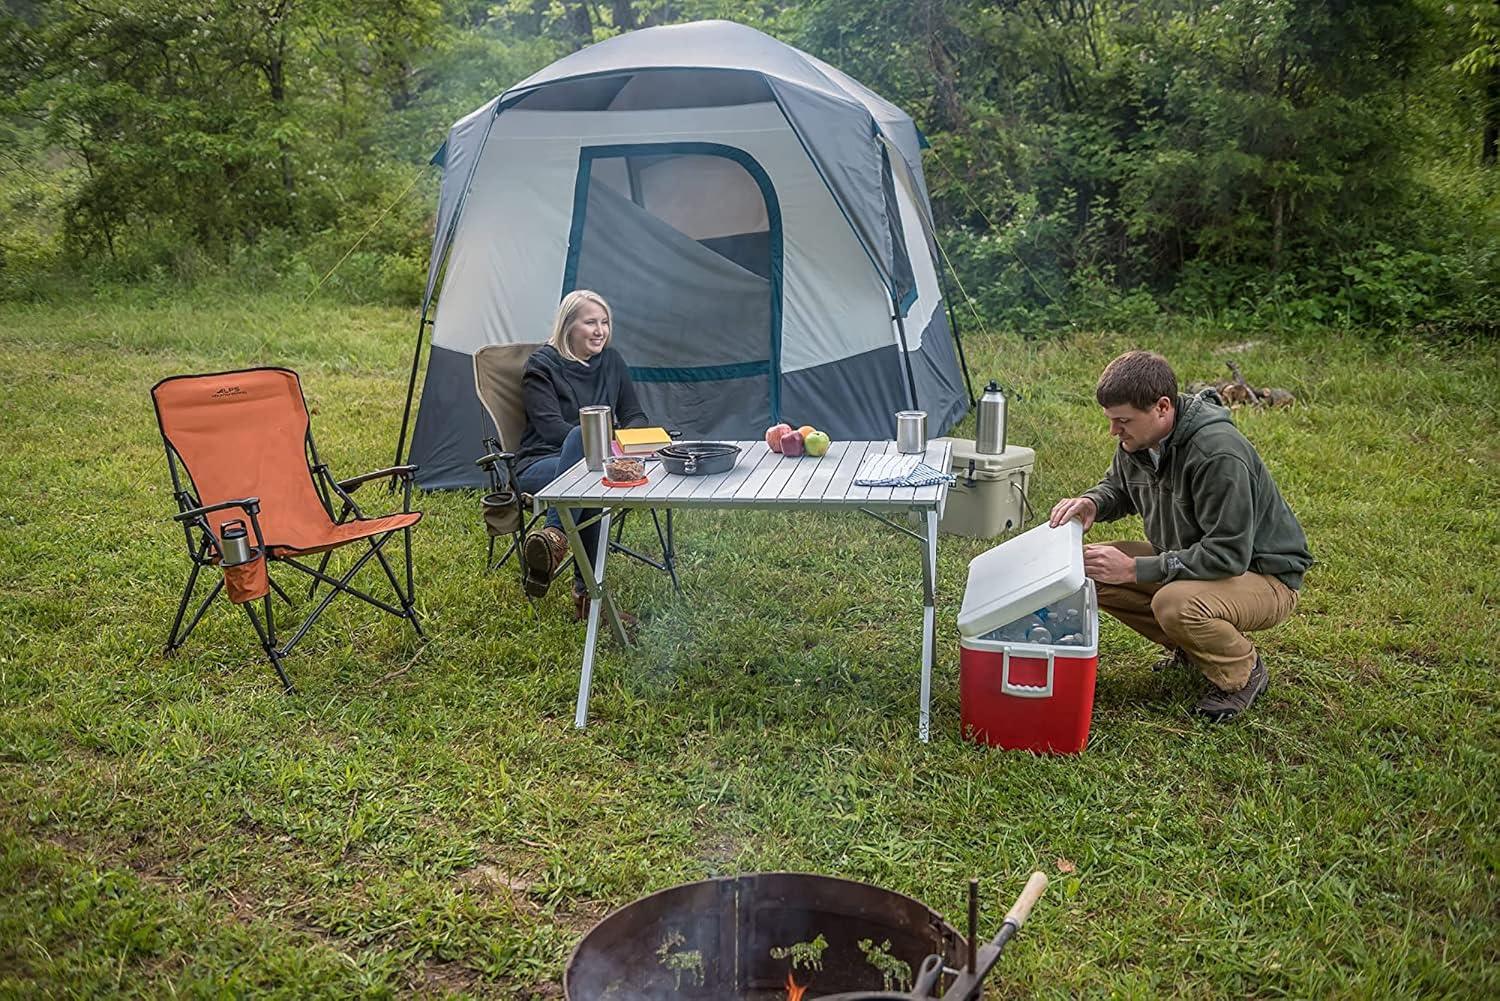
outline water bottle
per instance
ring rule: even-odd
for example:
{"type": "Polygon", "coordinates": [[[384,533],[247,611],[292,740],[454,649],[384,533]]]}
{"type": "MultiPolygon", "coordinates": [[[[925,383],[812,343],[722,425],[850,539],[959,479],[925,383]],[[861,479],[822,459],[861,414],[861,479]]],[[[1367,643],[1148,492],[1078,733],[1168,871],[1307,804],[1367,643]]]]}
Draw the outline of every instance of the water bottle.
{"type": "Polygon", "coordinates": [[[226,521],[220,528],[220,543],[221,565],[226,567],[235,566],[249,562],[256,556],[255,551],[250,543],[244,521],[240,519],[226,521]]]}
{"type": "Polygon", "coordinates": [[[992,380],[986,388],[978,404],[978,426],[975,450],[981,454],[1000,454],[1004,452],[1006,443],[1007,417],[1007,401],[997,382],[992,380]]]}

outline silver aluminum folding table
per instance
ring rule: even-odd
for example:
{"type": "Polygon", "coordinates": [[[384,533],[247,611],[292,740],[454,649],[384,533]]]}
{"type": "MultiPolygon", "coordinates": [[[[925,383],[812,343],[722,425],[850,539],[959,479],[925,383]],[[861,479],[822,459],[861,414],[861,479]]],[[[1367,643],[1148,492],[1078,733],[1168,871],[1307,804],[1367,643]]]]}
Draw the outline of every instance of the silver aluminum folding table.
{"type": "MultiPolygon", "coordinates": [[[[894,441],[836,441],[824,457],[787,457],[770,451],[764,441],[742,441],[739,463],[729,472],[703,476],[670,475],[656,461],[646,463],[649,483],[628,489],[604,486],[601,472],[587,470],[583,461],[573,465],[534,495],[536,511],[554,506],[586,580],[591,598],[575,718],[575,727],[585,727],[602,609],[621,645],[631,645],[617,614],[605,574],[613,512],[629,508],[682,509],[698,508],[858,510],[919,541],[923,550],[922,574],[924,609],[921,663],[919,738],[929,740],[931,673],[935,652],[935,589],[938,521],[947,495],[947,483],[921,487],[868,487],[854,485],[856,472],[866,456],[895,450],[894,441]],[[574,511],[601,508],[599,545],[592,559],[584,549],[574,511]],[[921,533],[897,524],[888,516],[912,511],[921,515],[921,533]]],[[[935,470],[949,469],[950,443],[934,440],[922,460],[935,470]]]]}

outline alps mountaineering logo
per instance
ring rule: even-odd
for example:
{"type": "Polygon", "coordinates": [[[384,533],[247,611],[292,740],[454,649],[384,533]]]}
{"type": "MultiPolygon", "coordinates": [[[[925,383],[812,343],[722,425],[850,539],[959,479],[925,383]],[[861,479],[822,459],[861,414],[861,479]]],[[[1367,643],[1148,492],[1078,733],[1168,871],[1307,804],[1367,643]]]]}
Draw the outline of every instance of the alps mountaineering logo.
{"type": "Polygon", "coordinates": [[[229,386],[218,389],[212,394],[212,398],[216,399],[225,398],[237,395],[244,395],[243,390],[237,386],[229,386]]]}

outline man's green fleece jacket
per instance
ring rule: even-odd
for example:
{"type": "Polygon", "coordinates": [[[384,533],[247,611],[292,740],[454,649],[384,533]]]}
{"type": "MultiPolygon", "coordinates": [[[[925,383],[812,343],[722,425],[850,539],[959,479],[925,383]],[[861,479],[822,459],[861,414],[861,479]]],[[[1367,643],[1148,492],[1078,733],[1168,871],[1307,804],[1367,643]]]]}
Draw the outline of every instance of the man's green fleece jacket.
{"type": "Polygon", "coordinates": [[[1146,536],[1157,554],[1135,559],[1137,579],[1142,582],[1226,579],[1251,571],[1275,577],[1296,590],[1312,560],[1304,532],[1255,449],[1234,425],[1228,410],[1194,396],[1178,395],[1174,428],[1161,444],[1159,468],[1145,449],[1134,453],[1117,448],[1109,472],[1102,482],[1084,494],[1098,505],[1097,521],[1106,522],[1137,513],[1143,517],[1146,536]]]}

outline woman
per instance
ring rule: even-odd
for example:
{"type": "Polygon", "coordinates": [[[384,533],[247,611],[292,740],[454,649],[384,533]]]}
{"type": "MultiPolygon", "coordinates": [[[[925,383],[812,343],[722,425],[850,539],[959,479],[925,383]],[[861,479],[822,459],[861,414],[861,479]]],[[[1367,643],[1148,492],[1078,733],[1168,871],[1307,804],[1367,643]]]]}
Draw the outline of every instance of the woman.
{"type": "MultiPolygon", "coordinates": [[[[575,290],[564,297],[557,312],[551,338],[535,352],[524,367],[522,385],[527,422],[516,457],[517,475],[522,491],[533,494],[583,457],[579,408],[590,405],[610,405],[616,427],[648,426],[647,417],[639,402],[626,365],[620,353],[609,347],[611,336],[611,311],[603,298],[590,290],[575,290]]],[[[523,586],[528,596],[542,597],[569,550],[556,510],[548,509],[545,528],[527,537],[523,552],[523,586]]],[[[575,617],[581,619],[587,614],[588,600],[581,569],[574,564],[575,617]]],[[[597,552],[598,523],[579,530],[590,558],[597,552]]],[[[594,518],[598,511],[576,512],[578,522],[594,518]]]]}

